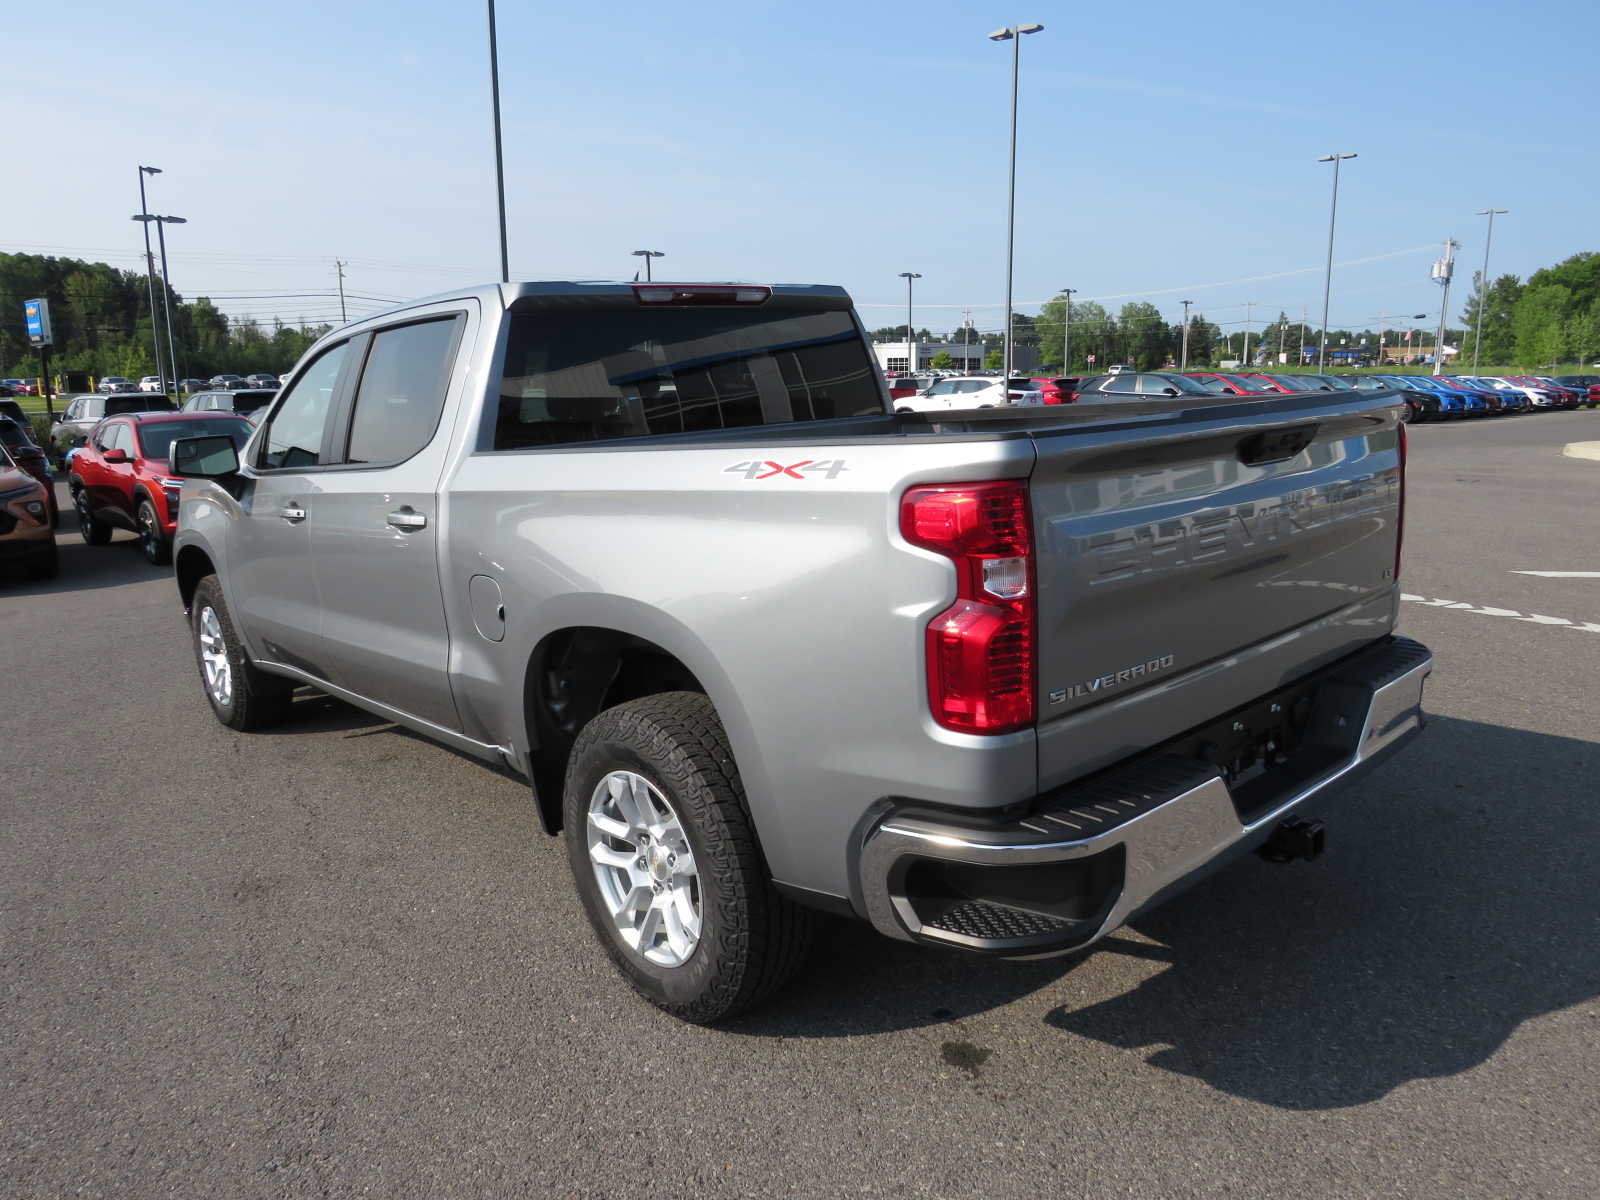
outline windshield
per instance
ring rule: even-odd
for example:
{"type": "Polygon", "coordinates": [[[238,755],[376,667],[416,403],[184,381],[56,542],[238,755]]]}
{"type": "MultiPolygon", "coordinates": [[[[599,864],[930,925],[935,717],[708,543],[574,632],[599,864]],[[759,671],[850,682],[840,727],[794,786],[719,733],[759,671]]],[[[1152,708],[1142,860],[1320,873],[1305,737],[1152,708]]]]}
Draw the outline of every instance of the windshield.
{"type": "Polygon", "coordinates": [[[1224,374],[1217,377],[1240,389],[1254,393],[1270,394],[1271,390],[1259,380],[1235,374],[1224,374]]]}
{"type": "Polygon", "coordinates": [[[141,394],[136,396],[112,397],[107,399],[105,415],[110,416],[149,411],[175,411],[176,407],[170,397],[164,395],[148,394],[141,394]]]}
{"type": "Polygon", "coordinates": [[[1282,386],[1296,392],[1306,392],[1320,390],[1322,385],[1311,377],[1273,374],[1266,377],[1282,386]]]}
{"type": "Polygon", "coordinates": [[[253,426],[239,417],[219,416],[200,420],[156,421],[139,424],[137,428],[140,451],[143,457],[155,459],[167,459],[172,442],[181,438],[224,435],[231,437],[236,450],[241,449],[253,430],[253,426]]]}
{"type": "Polygon", "coordinates": [[[578,310],[538,306],[512,313],[504,362],[494,445],[499,450],[639,436],[703,432],[884,413],[877,374],[849,308],[820,309],[775,298],[759,307],[725,306],[652,307],[598,306],[578,310]]]}

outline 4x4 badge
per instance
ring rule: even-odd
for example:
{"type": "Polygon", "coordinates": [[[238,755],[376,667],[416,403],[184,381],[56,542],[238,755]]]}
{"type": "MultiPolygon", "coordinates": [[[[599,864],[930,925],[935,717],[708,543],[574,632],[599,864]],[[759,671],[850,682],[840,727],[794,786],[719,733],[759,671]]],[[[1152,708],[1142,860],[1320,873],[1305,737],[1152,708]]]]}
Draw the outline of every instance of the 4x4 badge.
{"type": "Polygon", "coordinates": [[[785,476],[796,479],[804,479],[807,474],[821,473],[826,479],[832,480],[848,469],[843,459],[828,460],[802,460],[788,465],[770,460],[752,460],[735,464],[724,468],[724,473],[742,474],[747,480],[759,480],[785,476]]]}

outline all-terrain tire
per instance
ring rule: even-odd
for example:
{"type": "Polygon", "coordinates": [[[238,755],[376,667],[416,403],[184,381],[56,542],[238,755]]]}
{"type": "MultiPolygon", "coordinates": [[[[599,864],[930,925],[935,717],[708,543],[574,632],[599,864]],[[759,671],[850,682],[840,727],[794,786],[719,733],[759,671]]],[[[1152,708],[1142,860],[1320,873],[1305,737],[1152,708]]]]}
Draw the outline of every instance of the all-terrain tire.
{"type": "Polygon", "coordinates": [[[772,885],[755,834],[739,774],[725,733],[707,696],[673,691],[647,697],[603,711],[583,728],[571,753],[564,788],[564,828],[572,871],[582,903],[600,942],[627,981],[650,1002],[685,1021],[708,1024],[730,1017],[763,1001],[788,982],[803,964],[813,938],[814,914],[781,895],[772,885]],[[627,944],[602,896],[587,844],[590,803],[602,781],[615,771],[633,772],[655,787],[671,806],[688,839],[699,875],[701,926],[698,943],[680,966],[660,966],[627,944]]]}

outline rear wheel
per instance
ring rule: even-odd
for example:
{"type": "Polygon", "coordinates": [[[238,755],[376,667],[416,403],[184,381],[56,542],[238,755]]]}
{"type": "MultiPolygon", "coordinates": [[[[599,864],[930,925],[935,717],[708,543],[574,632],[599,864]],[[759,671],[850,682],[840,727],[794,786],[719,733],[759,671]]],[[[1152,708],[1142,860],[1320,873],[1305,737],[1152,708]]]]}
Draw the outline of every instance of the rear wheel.
{"type": "Polygon", "coordinates": [[[141,549],[147,560],[153,565],[165,565],[171,562],[171,544],[165,533],[152,501],[147,498],[140,501],[137,514],[137,523],[141,549]]]}
{"type": "Polygon", "coordinates": [[[196,658],[203,689],[217,719],[230,728],[241,731],[251,731],[275,725],[287,715],[294,685],[288,680],[261,671],[250,662],[227,607],[220,583],[214,574],[202,579],[194,592],[190,613],[196,658]]]}
{"type": "Polygon", "coordinates": [[[699,1023],[716,1022],[759,1003],[789,980],[804,960],[812,935],[812,915],[777,892],[767,875],[744,800],[742,784],[725,734],[709,699],[697,693],[673,692],[643,698],[603,711],[583,729],[571,754],[564,791],[564,826],[571,868],[587,917],[608,954],[629,983],[652,1003],[683,1019],[699,1023]]]}
{"type": "Polygon", "coordinates": [[[85,542],[91,545],[105,545],[111,540],[112,527],[93,516],[86,489],[80,487],[73,490],[73,500],[80,530],[85,542]]]}

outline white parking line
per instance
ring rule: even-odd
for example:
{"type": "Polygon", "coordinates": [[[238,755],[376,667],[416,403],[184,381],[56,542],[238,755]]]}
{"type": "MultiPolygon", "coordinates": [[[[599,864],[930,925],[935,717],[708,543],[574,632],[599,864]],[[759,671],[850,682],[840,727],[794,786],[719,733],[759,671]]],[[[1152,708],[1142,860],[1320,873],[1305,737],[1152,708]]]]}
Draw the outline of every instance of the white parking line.
{"type": "Polygon", "coordinates": [[[1565,618],[1523,613],[1517,610],[1488,606],[1483,606],[1443,599],[1432,599],[1412,594],[1402,594],[1401,600],[1429,607],[1511,619],[1532,624],[1600,634],[1600,622],[1573,621],[1565,618]]]}
{"type": "Polygon", "coordinates": [[[1547,578],[1567,578],[1600,579],[1600,571],[1550,571],[1522,570],[1511,572],[1517,574],[1547,578]]]}

